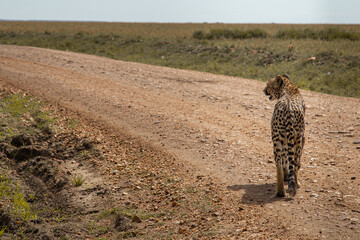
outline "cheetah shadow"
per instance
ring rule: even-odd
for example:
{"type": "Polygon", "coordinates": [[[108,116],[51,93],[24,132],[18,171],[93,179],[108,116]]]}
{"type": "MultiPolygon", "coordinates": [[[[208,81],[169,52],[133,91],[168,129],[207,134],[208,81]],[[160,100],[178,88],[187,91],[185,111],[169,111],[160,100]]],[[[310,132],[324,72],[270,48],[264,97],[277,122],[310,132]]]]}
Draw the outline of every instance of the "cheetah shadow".
{"type": "Polygon", "coordinates": [[[267,184],[255,184],[235,185],[227,186],[227,189],[231,191],[240,191],[244,190],[245,191],[243,195],[242,196],[241,202],[244,204],[255,205],[261,205],[270,203],[278,201],[289,201],[293,199],[291,198],[281,198],[275,197],[275,195],[276,183],[270,184],[266,183],[267,184]]]}

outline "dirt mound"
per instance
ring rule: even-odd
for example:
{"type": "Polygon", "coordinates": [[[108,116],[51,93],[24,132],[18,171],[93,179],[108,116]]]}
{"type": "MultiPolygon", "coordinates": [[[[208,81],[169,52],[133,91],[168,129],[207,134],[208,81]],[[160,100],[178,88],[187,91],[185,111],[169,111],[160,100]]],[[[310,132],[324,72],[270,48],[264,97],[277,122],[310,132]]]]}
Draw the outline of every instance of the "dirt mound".
{"type": "MultiPolygon", "coordinates": [[[[33,205],[37,212],[36,217],[30,221],[24,221],[16,215],[10,214],[7,208],[1,210],[1,226],[6,227],[4,231],[8,234],[13,234],[22,237],[18,230],[20,226],[23,230],[21,231],[28,237],[32,237],[38,239],[53,239],[60,236],[64,237],[68,236],[66,228],[56,231],[56,234],[51,231],[47,223],[50,217],[54,218],[58,217],[55,209],[61,209],[60,214],[76,214],[76,211],[72,205],[73,203],[67,195],[72,193],[70,175],[64,174],[63,167],[66,163],[63,159],[66,154],[74,160],[79,160],[78,156],[81,152],[83,148],[74,147],[74,148],[67,146],[65,140],[75,141],[78,145],[82,145],[85,141],[66,135],[57,136],[47,133],[40,132],[32,136],[22,134],[14,136],[8,141],[5,139],[2,143],[2,151],[6,157],[2,160],[11,168],[7,171],[13,171],[12,178],[14,181],[18,181],[18,185],[26,194],[27,201],[33,205]]],[[[69,220],[66,225],[70,225],[75,224],[69,220]]],[[[85,146],[89,146],[88,141],[85,146]]]]}

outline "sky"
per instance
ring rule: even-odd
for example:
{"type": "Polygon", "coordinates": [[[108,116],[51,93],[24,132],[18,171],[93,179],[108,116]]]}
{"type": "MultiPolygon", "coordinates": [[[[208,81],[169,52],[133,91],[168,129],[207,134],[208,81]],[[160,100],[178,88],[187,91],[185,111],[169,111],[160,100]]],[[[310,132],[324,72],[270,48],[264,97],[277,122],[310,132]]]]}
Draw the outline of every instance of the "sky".
{"type": "Polygon", "coordinates": [[[214,22],[231,23],[324,23],[347,24],[360,24],[360,0],[60,0],[0,0],[0,20],[43,20],[66,21],[94,21],[117,22],[204,22],[210,23],[214,22]]]}

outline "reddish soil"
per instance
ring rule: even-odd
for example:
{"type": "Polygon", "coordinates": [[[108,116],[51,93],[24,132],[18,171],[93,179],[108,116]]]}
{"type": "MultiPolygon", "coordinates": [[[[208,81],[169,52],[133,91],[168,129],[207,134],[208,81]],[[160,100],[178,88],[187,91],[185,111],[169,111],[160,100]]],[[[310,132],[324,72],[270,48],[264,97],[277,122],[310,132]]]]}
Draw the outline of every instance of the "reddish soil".
{"type": "MultiPolygon", "coordinates": [[[[114,60],[89,55],[35,48],[0,45],[0,83],[4,86],[11,86],[47,100],[58,109],[65,109],[83,122],[87,131],[104,134],[105,144],[114,147],[108,151],[114,151],[120,143],[117,139],[130,138],[140,146],[150,149],[153,155],[169,156],[167,164],[161,161],[137,163],[141,167],[162,169],[183,179],[188,184],[200,185],[199,180],[205,179],[204,186],[215,185],[207,190],[221,199],[221,210],[211,215],[218,218],[214,224],[219,226],[217,238],[292,239],[358,239],[360,232],[360,99],[340,97],[306,91],[301,91],[307,105],[306,120],[306,141],[299,178],[302,185],[295,198],[274,198],[276,181],[270,134],[270,121],[274,104],[262,93],[265,83],[258,81],[114,60]]],[[[195,237],[188,232],[205,232],[192,224],[180,228],[177,232],[184,237],[195,237]]],[[[111,169],[101,168],[102,181],[115,181],[111,169]]],[[[112,164],[122,164],[122,159],[114,155],[112,164]]]]}

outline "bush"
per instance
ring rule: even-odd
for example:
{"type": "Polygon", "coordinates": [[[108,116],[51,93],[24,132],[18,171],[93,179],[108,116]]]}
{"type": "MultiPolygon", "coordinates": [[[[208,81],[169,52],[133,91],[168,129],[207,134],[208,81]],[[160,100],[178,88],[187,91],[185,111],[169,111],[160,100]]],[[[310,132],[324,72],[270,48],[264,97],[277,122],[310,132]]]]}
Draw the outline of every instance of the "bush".
{"type": "Polygon", "coordinates": [[[209,33],[205,33],[202,31],[195,31],[193,34],[193,38],[201,40],[206,39],[210,40],[221,39],[225,38],[226,39],[237,39],[258,38],[265,38],[269,35],[266,32],[260,29],[249,30],[245,31],[236,29],[235,30],[225,29],[211,29],[209,33]]]}
{"type": "Polygon", "coordinates": [[[275,34],[275,38],[284,39],[306,39],[325,40],[329,41],[334,40],[343,39],[352,40],[350,41],[360,40],[360,35],[359,33],[349,32],[336,28],[328,28],[324,30],[317,30],[311,29],[305,28],[307,29],[296,29],[280,30],[275,34]]]}

